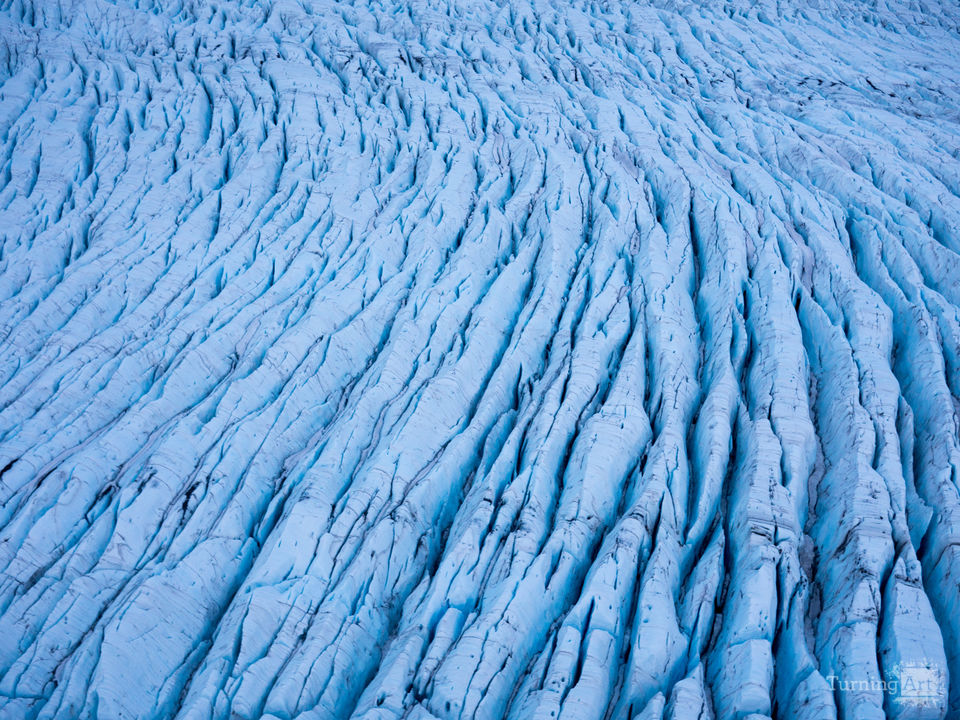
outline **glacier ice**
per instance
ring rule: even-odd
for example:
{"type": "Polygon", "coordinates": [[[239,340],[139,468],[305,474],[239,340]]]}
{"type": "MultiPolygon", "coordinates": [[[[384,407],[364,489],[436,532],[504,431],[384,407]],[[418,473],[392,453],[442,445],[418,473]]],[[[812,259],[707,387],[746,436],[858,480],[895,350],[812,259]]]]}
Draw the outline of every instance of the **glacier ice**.
{"type": "Polygon", "coordinates": [[[3,0],[0,24],[0,717],[358,720],[772,720],[960,718],[960,27],[960,6],[941,0],[569,0],[3,0]]]}

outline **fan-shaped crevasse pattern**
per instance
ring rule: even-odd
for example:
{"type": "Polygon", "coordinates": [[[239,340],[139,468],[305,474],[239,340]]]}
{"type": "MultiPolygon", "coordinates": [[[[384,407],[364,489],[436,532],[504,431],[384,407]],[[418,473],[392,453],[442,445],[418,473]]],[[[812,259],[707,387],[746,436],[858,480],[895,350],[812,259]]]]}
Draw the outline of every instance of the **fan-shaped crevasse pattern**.
{"type": "Polygon", "coordinates": [[[7,718],[543,719],[960,718],[960,11],[953,2],[727,2],[332,0],[4,0],[0,5],[0,572],[0,715],[7,718]],[[906,671],[938,680],[921,699],[889,688],[906,671]]]}

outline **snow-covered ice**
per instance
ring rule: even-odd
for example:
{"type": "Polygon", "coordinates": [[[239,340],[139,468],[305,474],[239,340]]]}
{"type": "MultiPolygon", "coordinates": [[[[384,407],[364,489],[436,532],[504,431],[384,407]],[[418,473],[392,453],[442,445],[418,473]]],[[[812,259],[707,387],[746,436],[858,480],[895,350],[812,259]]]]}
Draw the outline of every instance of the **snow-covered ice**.
{"type": "Polygon", "coordinates": [[[0,34],[0,717],[324,720],[852,720],[960,718],[960,4],[948,0],[1,0],[0,34]]]}

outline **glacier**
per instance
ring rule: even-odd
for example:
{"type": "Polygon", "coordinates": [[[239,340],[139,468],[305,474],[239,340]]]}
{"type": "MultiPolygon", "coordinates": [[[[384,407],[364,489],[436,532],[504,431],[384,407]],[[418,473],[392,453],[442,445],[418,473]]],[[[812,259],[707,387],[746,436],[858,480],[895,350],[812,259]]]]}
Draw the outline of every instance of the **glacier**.
{"type": "Polygon", "coordinates": [[[846,720],[960,718],[960,5],[948,0],[1,0],[0,5],[0,717],[324,720],[846,720]]]}

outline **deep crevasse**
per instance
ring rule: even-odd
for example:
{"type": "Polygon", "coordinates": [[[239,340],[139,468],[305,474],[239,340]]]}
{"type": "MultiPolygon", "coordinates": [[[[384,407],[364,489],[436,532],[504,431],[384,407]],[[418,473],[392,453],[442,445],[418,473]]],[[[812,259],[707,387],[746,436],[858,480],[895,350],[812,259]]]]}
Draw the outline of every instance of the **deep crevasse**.
{"type": "Polygon", "coordinates": [[[0,12],[0,710],[2,718],[552,719],[960,718],[960,648],[960,8],[951,2],[569,2],[253,0],[3,0],[0,12]],[[888,688],[905,670],[942,680],[922,701],[888,688]]]}

